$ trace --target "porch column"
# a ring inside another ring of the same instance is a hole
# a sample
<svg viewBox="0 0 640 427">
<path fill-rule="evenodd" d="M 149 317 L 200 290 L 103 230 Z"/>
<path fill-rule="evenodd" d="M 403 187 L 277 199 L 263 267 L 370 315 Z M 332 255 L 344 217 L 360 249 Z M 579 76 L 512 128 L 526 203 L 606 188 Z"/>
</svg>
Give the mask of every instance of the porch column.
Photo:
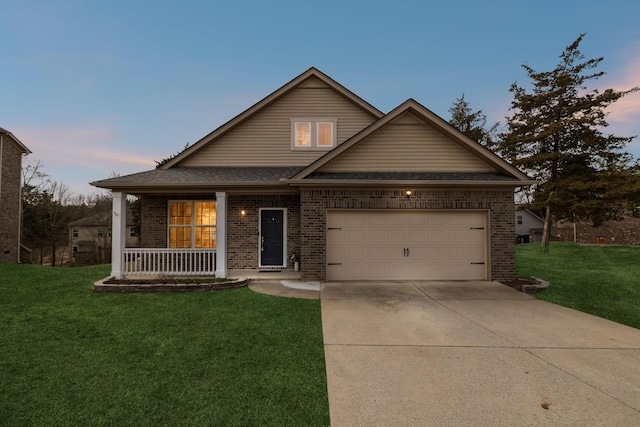
<svg viewBox="0 0 640 427">
<path fill-rule="evenodd" d="M 126 231 L 126 195 L 121 192 L 112 192 L 112 270 L 111 274 L 116 279 L 122 279 L 123 275 L 122 256 L 122 251 L 125 247 Z"/>
<path fill-rule="evenodd" d="M 216 192 L 216 264 L 215 277 L 227 277 L 227 257 L 226 253 L 227 245 L 226 240 L 227 235 L 226 230 L 227 229 L 226 222 L 227 209 L 226 192 Z"/>
</svg>

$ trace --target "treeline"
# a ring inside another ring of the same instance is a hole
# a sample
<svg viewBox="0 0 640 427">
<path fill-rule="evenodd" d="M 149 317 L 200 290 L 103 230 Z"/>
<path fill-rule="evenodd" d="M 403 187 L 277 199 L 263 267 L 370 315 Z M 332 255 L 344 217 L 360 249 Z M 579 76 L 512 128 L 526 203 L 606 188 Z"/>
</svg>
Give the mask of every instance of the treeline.
<svg viewBox="0 0 640 427">
<path fill-rule="evenodd" d="M 52 180 L 50 176 L 43 172 L 43 164 L 39 161 L 32 162 L 26 161 L 22 170 L 23 176 L 22 199 L 22 245 L 31 250 L 31 255 L 27 261 L 41 264 L 62 265 L 65 261 L 63 254 L 68 253 L 69 243 L 69 223 L 73 221 L 100 213 L 110 212 L 112 204 L 111 195 L 106 191 L 98 191 L 91 195 L 74 195 L 65 184 Z"/>
</svg>

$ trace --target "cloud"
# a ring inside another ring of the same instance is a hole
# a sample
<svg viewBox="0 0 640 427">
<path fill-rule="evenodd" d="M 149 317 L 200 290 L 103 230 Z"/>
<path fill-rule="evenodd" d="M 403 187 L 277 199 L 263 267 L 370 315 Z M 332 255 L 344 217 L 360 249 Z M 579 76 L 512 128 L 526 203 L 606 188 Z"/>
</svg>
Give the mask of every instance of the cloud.
<svg viewBox="0 0 640 427">
<path fill-rule="evenodd" d="M 74 167 L 91 168 L 98 171 L 127 170 L 153 167 L 154 163 L 149 157 L 131 153 L 123 144 L 127 143 L 118 133 L 111 129 L 98 127 L 86 127 L 82 128 L 72 127 L 53 127 L 49 128 L 16 129 L 15 132 L 20 138 L 33 152 L 35 157 L 41 159 L 46 167 L 51 163 L 59 167 Z"/>
<path fill-rule="evenodd" d="M 607 109 L 609 121 L 621 123 L 632 121 L 636 122 L 640 121 L 640 92 L 636 92 L 627 95 L 610 105 Z M 640 55 L 630 60 L 622 69 L 620 75 L 607 82 L 607 86 L 620 91 L 624 91 L 636 87 L 640 87 L 640 77 L 637 71 L 640 67 Z"/>
</svg>

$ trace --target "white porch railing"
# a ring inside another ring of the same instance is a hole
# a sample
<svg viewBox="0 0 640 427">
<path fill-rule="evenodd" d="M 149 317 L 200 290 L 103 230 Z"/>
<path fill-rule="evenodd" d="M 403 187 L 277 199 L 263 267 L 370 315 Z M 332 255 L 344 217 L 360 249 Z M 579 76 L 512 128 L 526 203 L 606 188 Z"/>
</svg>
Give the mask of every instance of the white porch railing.
<svg viewBox="0 0 640 427">
<path fill-rule="evenodd" d="M 126 248 L 121 251 L 122 261 L 122 272 L 124 276 L 143 275 L 165 275 L 169 276 L 180 275 L 204 275 L 213 276 L 216 269 L 216 249 L 181 249 L 159 248 Z"/>
</svg>

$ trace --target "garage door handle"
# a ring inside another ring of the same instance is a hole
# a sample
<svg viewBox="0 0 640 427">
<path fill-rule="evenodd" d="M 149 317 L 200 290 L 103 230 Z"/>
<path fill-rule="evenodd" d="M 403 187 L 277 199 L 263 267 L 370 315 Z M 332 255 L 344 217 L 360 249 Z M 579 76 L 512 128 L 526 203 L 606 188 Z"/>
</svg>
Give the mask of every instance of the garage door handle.
<svg viewBox="0 0 640 427">
<path fill-rule="evenodd" d="M 342 265 L 342 263 L 328 263 L 328 265 Z"/>
<path fill-rule="evenodd" d="M 472 262 L 469 264 L 478 265 L 483 265 L 486 263 L 484 262 Z"/>
<path fill-rule="evenodd" d="M 342 228 L 340 227 L 329 227 L 328 230 L 342 230 Z"/>
</svg>

